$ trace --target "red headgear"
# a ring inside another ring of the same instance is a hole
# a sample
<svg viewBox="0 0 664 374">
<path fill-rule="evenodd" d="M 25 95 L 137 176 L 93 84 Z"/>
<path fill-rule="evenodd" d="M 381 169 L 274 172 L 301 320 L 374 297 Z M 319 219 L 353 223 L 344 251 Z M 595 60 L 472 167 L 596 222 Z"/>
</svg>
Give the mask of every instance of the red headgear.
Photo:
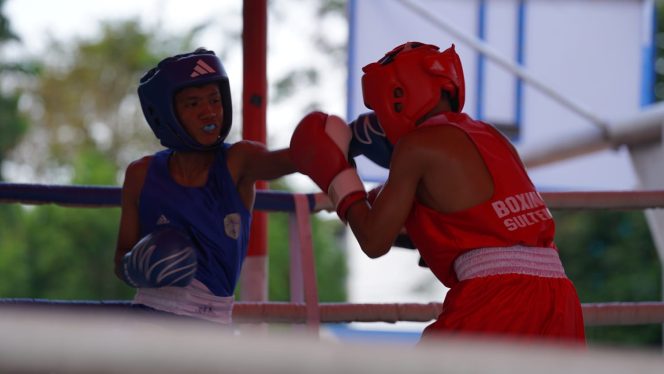
<svg viewBox="0 0 664 374">
<path fill-rule="evenodd" d="M 442 53 L 437 46 L 415 42 L 409 42 L 396 47 L 377 62 L 369 64 L 363 68 L 362 86 L 364 102 L 367 107 L 375 112 L 390 142 L 394 144 L 403 136 L 414 129 L 417 121 L 432 110 L 438 103 L 441 97 L 441 90 L 446 91 L 458 104 L 452 109 L 461 113 L 465 98 L 465 86 L 462 65 L 453 45 Z"/>
</svg>

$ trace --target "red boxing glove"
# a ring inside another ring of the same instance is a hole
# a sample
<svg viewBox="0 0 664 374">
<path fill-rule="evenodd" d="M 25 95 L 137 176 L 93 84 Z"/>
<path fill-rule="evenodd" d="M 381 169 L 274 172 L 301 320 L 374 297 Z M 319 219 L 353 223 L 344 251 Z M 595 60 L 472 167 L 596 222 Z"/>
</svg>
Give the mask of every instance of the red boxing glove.
<svg viewBox="0 0 664 374">
<path fill-rule="evenodd" d="M 354 203 L 367 197 L 362 182 L 354 169 L 347 160 L 348 148 L 352 135 L 350 129 L 341 118 L 320 112 L 312 112 L 302 119 L 293 133 L 290 144 L 290 156 L 298 171 L 308 176 L 325 192 L 329 195 L 340 218 L 345 221 L 348 208 Z"/>
</svg>

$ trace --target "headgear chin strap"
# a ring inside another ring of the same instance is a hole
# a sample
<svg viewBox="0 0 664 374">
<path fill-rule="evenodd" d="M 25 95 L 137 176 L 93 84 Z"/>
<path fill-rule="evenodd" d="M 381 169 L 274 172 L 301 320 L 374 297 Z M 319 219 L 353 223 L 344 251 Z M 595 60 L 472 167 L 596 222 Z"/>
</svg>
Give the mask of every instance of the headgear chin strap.
<svg viewBox="0 0 664 374">
<path fill-rule="evenodd" d="M 232 122 L 232 106 L 230 89 L 228 77 L 222 64 L 213 51 L 199 49 L 194 52 L 175 56 L 164 59 L 142 77 L 138 87 L 138 93 L 144 115 L 152 130 L 163 146 L 179 151 L 206 150 L 218 148 L 223 142 L 230 130 Z M 190 136 L 180 122 L 174 109 L 174 96 L 180 90 L 186 87 L 203 85 L 216 82 L 219 86 L 223 108 L 223 122 L 220 137 L 213 145 L 202 145 Z"/>
<path fill-rule="evenodd" d="M 441 91 L 445 91 L 456 104 L 452 109 L 457 112 L 461 112 L 465 99 L 465 86 L 462 65 L 453 45 L 442 53 L 437 46 L 415 42 L 409 42 L 396 47 L 377 62 L 369 64 L 363 68 L 362 86 L 364 102 L 367 107 L 375 112 L 390 142 L 394 145 L 403 136 L 414 129 L 417 121 L 427 114 L 437 105 L 441 98 Z"/>
</svg>

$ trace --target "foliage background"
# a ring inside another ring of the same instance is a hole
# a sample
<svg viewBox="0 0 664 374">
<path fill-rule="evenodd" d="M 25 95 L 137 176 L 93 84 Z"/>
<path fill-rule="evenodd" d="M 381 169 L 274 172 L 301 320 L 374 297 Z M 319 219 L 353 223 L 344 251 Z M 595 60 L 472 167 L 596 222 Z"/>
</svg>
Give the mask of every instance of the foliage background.
<svg viewBox="0 0 664 374">
<path fill-rule="evenodd" d="M 100 24 L 100 36 L 65 41 L 51 40 L 44 58 L 37 61 L 17 61 L 14 66 L 29 66 L 33 69 L 23 72 L 4 64 L 0 73 L 17 84 L 5 89 L 0 98 L 0 161 L 26 168 L 39 183 L 121 186 L 124 169 L 129 162 L 161 148 L 143 119 L 135 92 L 139 77 L 165 56 L 197 48 L 197 36 L 209 24 L 200 24 L 184 34 L 170 35 L 159 29 L 147 27 L 136 19 Z M 41 298 L 71 300 L 130 299 L 135 291 L 115 278 L 113 271 L 113 259 L 119 219 L 119 208 L 90 209 L 53 206 L 24 206 L 1 204 L 0 213 L 0 298 Z M 322 220 L 313 215 L 312 222 L 320 301 L 346 301 L 345 281 L 347 270 L 344 253 L 338 245 L 341 226 L 338 222 Z M 283 213 L 270 213 L 269 218 L 269 296 L 272 301 L 289 300 L 288 251 L 288 215 Z M 297 82 L 302 73 L 290 72 L 277 80 L 272 90 L 275 101 L 287 102 L 293 87 L 303 83 L 315 84 L 319 77 L 310 74 L 304 82 Z M 11 31 L 11 21 L 1 12 L 6 0 L 0 0 L 0 44 L 21 42 Z M 270 188 L 288 190 L 289 186 L 281 179 L 271 184 Z M 240 42 L 240 34 L 229 32 L 226 38 L 230 44 Z M 237 114 L 233 130 L 235 138 L 243 125 Z M 215 48 L 222 57 L 230 53 L 228 47 Z M 319 11 L 325 15 L 328 3 L 320 3 Z M 271 12 L 280 12 L 280 7 L 272 7 Z M 235 93 L 235 106 L 239 102 Z M 305 106 L 316 105 L 308 101 Z"/>
</svg>

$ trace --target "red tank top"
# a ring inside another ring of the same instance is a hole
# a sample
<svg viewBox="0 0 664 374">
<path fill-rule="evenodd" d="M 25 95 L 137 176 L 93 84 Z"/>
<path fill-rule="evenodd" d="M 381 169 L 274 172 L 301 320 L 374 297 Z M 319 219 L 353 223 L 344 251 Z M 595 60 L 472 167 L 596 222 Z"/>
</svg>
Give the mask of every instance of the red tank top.
<svg viewBox="0 0 664 374">
<path fill-rule="evenodd" d="M 431 270 L 444 285 L 450 287 L 458 282 L 453 266 L 454 260 L 465 251 L 479 248 L 494 247 L 508 247 L 516 245 L 555 248 L 554 242 L 555 224 L 549 211 L 527 174 L 520 160 L 512 151 L 506 139 L 493 127 L 485 123 L 473 120 L 465 114 L 448 113 L 431 118 L 420 126 L 454 126 L 465 132 L 476 146 L 492 177 L 494 185 L 494 193 L 490 199 L 473 207 L 457 212 L 445 214 L 434 210 L 416 201 L 406 221 L 405 226 L 412 241 Z"/>
</svg>

